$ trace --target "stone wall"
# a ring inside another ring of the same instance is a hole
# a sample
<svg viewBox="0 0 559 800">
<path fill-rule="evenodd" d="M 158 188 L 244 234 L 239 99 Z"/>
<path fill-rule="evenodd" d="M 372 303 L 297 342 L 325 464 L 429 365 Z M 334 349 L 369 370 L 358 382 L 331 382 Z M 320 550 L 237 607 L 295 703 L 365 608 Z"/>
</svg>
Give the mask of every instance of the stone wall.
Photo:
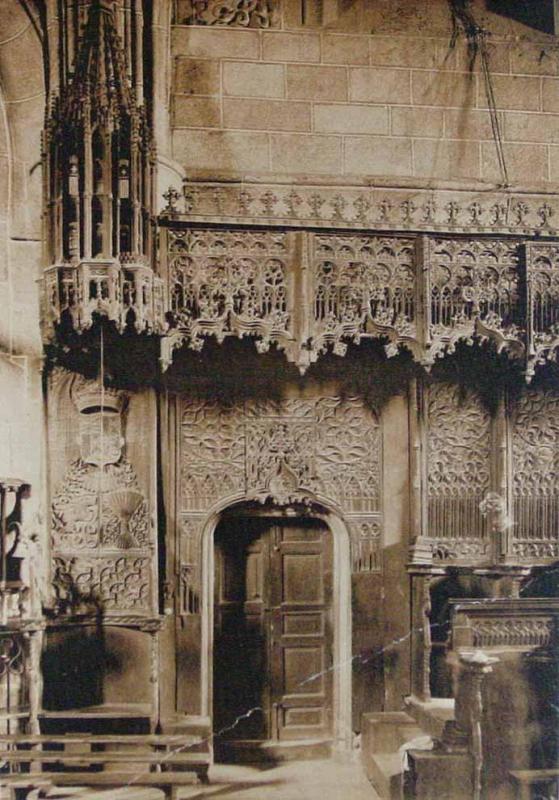
<svg viewBox="0 0 559 800">
<path fill-rule="evenodd" d="M 0 423 L 0 475 L 23 479 L 32 485 L 30 497 L 24 501 L 23 518 L 29 534 L 44 528 L 43 479 L 41 361 L 42 353 L 39 324 L 39 279 L 41 272 L 41 213 L 42 197 L 40 159 L 40 137 L 45 105 L 42 49 L 32 20 L 17 0 L 5 0 L 0 15 L 0 400 L 2 409 Z"/>
<path fill-rule="evenodd" d="M 329 24 L 311 21 L 304 27 L 285 2 L 279 29 L 258 30 L 235 27 L 174 25 L 172 33 L 172 115 L 174 155 L 190 175 L 203 177 L 271 175 L 298 176 L 353 182 L 370 179 L 394 182 L 486 184 L 502 183 L 488 104 L 488 94 L 479 52 L 472 67 L 464 34 L 452 45 L 452 20 L 448 0 L 436 0 L 428 4 L 400 4 L 400 13 L 375 0 L 367 12 L 350 14 L 353 2 Z M 475 18 L 489 31 L 488 44 L 489 67 L 510 183 L 542 189 L 550 188 L 557 179 L 555 149 L 559 105 L 558 50 L 551 37 L 485 10 L 485 1 L 473 5 Z"/>
</svg>

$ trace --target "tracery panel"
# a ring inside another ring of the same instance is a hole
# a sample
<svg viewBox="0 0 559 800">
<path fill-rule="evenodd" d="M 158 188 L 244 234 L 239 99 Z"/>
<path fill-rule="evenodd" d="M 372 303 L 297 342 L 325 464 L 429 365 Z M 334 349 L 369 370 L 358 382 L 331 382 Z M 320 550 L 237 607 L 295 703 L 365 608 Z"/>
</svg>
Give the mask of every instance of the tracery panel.
<svg viewBox="0 0 559 800">
<path fill-rule="evenodd" d="M 435 540 L 434 558 L 450 559 L 485 556 L 489 551 L 485 519 L 480 506 L 491 488 L 491 417 L 473 391 L 462 394 L 458 386 L 445 383 L 433 383 L 428 390 L 427 413 L 427 501 L 429 537 Z"/>
<path fill-rule="evenodd" d="M 533 375 L 537 364 L 543 363 L 547 359 L 556 360 L 556 349 L 559 345 L 559 246 L 555 243 L 543 244 L 528 243 L 526 249 L 527 307 L 527 321 L 529 344 L 527 372 L 528 378 Z"/>
<path fill-rule="evenodd" d="M 559 554 L 559 396 L 553 392 L 529 388 L 519 397 L 513 409 L 511 418 L 512 436 L 513 485 L 512 490 L 513 519 L 511 547 L 513 556 L 524 559 L 556 558 Z"/>
<path fill-rule="evenodd" d="M 183 528 L 183 549 L 196 559 L 199 554 L 198 544 L 186 543 L 184 530 L 190 531 L 196 518 L 200 519 L 214 505 L 242 499 L 264 502 L 270 500 L 279 505 L 295 503 L 310 504 L 324 500 L 341 508 L 350 521 L 355 571 L 377 571 L 380 567 L 381 541 L 381 429 L 376 413 L 357 397 L 322 396 L 314 398 L 287 398 L 279 401 L 255 400 L 228 406 L 213 400 L 185 399 L 182 413 L 180 502 Z M 197 574 L 196 563 L 189 566 L 191 576 Z"/>
<path fill-rule="evenodd" d="M 518 242 L 482 239 L 470 239 L 466 240 L 435 238 L 430 241 L 429 270 L 429 282 L 430 324 L 428 333 L 431 343 L 431 352 L 435 357 L 447 349 L 451 351 L 458 340 L 471 340 L 474 334 L 496 338 L 498 345 L 520 343 L 520 333 L 516 326 L 519 321 L 520 246 Z"/>
<path fill-rule="evenodd" d="M 260 337 L 257 346 L 260 352 L 267 350 L 271 341 L 284 345 L 291 339 L 290 278 L 287 261 L 288 247 L 288 235 L 282 232 L 270 231 L 253 231 L 200 229 L 169 229 L 168 256 L 170 318 L 179 345 L 184 340 L 195 350 L 202 349 L 204 336 L 213 335 L 221 342 L 228 335 L 246 336 L 251 335 Z"/>
<path fill-rule="evenodd" d="M 361 337 L 374 334 L 388 336 L 394 343 L 412 342 L 416 336 L 417 299 L 415 246 L 414 239 L 374 236 L 316 235 L 313 239 L 313 350 L 320 352 L 331 345 L 337 355 L 345 355 L 348 339 L 358 342 Z"/>
</svg>

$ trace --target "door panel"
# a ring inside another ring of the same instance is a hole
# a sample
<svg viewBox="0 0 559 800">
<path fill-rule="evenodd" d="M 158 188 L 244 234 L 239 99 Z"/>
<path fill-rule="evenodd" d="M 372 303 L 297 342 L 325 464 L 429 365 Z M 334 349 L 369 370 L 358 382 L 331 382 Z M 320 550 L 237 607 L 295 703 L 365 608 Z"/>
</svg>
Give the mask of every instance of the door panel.
<svg viewBox="0 0 559 800">
<path fill-rule="evenodd" d="M 322 554 L 297 553 L 283 554 L 282 565 L 283 574 L 282 589 L 282 602 L 289 604 L 297 603 L 301 604 L 318 603 L 324 603 L 324 595 L 322 581 Z"/>
<path fill-rule="evenodd" d="M 260 706 L 262 711 L 251 715 L 250 720 L 236 724 L 230 738 L 254 738 L 284 740 L 329 737 L 331 729 L 332 685 L 331 664 L 332 642 L 331 620 L 332 590 L 332 537 L 325 525 L 313 520 L 245 519 L 228 520 L 216 530 L 215 657 L 214 676 L 214 719 L 231 722 L 246 713 L 249 708 Z M 225 702 L 227 709 L 219 708 Z"/>
<path fill-rule="evenodd" d="M 281 740 L 328 737 L 331 731 L 332 683 L 331 666 L 332 641 L 331 620 L 332 590 L 332 539 L 330 531 L 318 521 L 300 520 L 294 523 L 277 526 L 272 534 L 271 560 L 273 564 L 271 588 L 272 592 L 271 602 L 273 619 L 272 638 L 274 673 L 272 684 L 273 701 L 276 705 L 276 736 Z"/>
</svg>

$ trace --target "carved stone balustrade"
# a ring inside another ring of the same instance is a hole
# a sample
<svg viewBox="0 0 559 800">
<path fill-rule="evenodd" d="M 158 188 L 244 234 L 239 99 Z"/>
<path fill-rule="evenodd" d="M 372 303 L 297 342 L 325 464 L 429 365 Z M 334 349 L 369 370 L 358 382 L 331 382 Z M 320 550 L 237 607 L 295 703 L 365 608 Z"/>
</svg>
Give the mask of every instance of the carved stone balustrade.
<svg viewBox="0 0 559 800">
<path fill-rule="evenodd" d="M 51 337 L 54 326 L 65 324 L 79 332 L 88 329 L 92 324 L 95 314 L 103 316 L 114 322 L 120 330 L 132 325 L 137 332 L 161 332 L 164 326 L 162 282 L 154 273 L 145 258 L 123 253 L 120 259 L 94 259 L 73 264 L 55 265 L 45 270 L 44 284 L 45 290 L 43 319 L 47 339 Z"/>
<path fill-rule="evenodd" d="M 488 652 L 518 651 L 528 653 L 536 650 L 550 654 L 557 648 L 558 642 L 557 636 L 559 621 L 559 600 L 551 598 L 492 598 L 452 601 L 452 648 L 459 652 L 481 649 Z"/>
<path fill-rule="evenodd" d="M 415 201 L 404 191 L 341 188 L 339 192 L 318 187 L 245 187 L 208 184 L 186 184 L 183 197 L 171 190 L 166 194 L 167 206 L 160 218 L 160 272 L 165 284 L 165 305 L 171 325 L 162 347 L 163 367 L 169 366 L 173 350 L 184 342 L 199 350 L 205 337 L 254 336 L 261 352 L 276 344 L 302 372 L 327 349 L 343 357 L 349 343 L 357 344 L 367 338 L 381 338 L 390 357 L 404 347 L 427 369 L 436 359 L 454 351 L 457 342 L 487 341 L 522 363 L 529 383 L 537 365 L 556 358 L 559 341 L 559 244 L 552 240 L 559 234 L 550 224 L 556 210 L 538 198 L 492 203 L 473 195 L 437 192 L 438 202 L 428 193 L 418 192 Z"/>
</svg>

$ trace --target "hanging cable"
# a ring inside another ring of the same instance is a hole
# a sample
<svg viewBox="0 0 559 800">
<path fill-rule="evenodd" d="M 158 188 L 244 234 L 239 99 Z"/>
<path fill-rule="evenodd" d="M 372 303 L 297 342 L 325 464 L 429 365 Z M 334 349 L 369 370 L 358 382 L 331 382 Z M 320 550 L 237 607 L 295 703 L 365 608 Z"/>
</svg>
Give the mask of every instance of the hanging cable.
<svg viewBox="0 0 559 800">
<path fill-rule="evenodd" d="M 469 71 L 473 72 L 476 60 L 479 54 L 481 69 L 493 136 L 496 148 L 502 187 L 508 187 L 509 181 L 504 148 L 495 97 L 492 77 L 489 64 L 489 56 L 487 44 L 487 32 L 477 23 L 469 9 L 470 0 L 449 0 L 453 26 L 449 48 L 454 50 L 458 38 L 461 32 L 465 35 L 467 43 L 469 62 Z"/>
</svg>

